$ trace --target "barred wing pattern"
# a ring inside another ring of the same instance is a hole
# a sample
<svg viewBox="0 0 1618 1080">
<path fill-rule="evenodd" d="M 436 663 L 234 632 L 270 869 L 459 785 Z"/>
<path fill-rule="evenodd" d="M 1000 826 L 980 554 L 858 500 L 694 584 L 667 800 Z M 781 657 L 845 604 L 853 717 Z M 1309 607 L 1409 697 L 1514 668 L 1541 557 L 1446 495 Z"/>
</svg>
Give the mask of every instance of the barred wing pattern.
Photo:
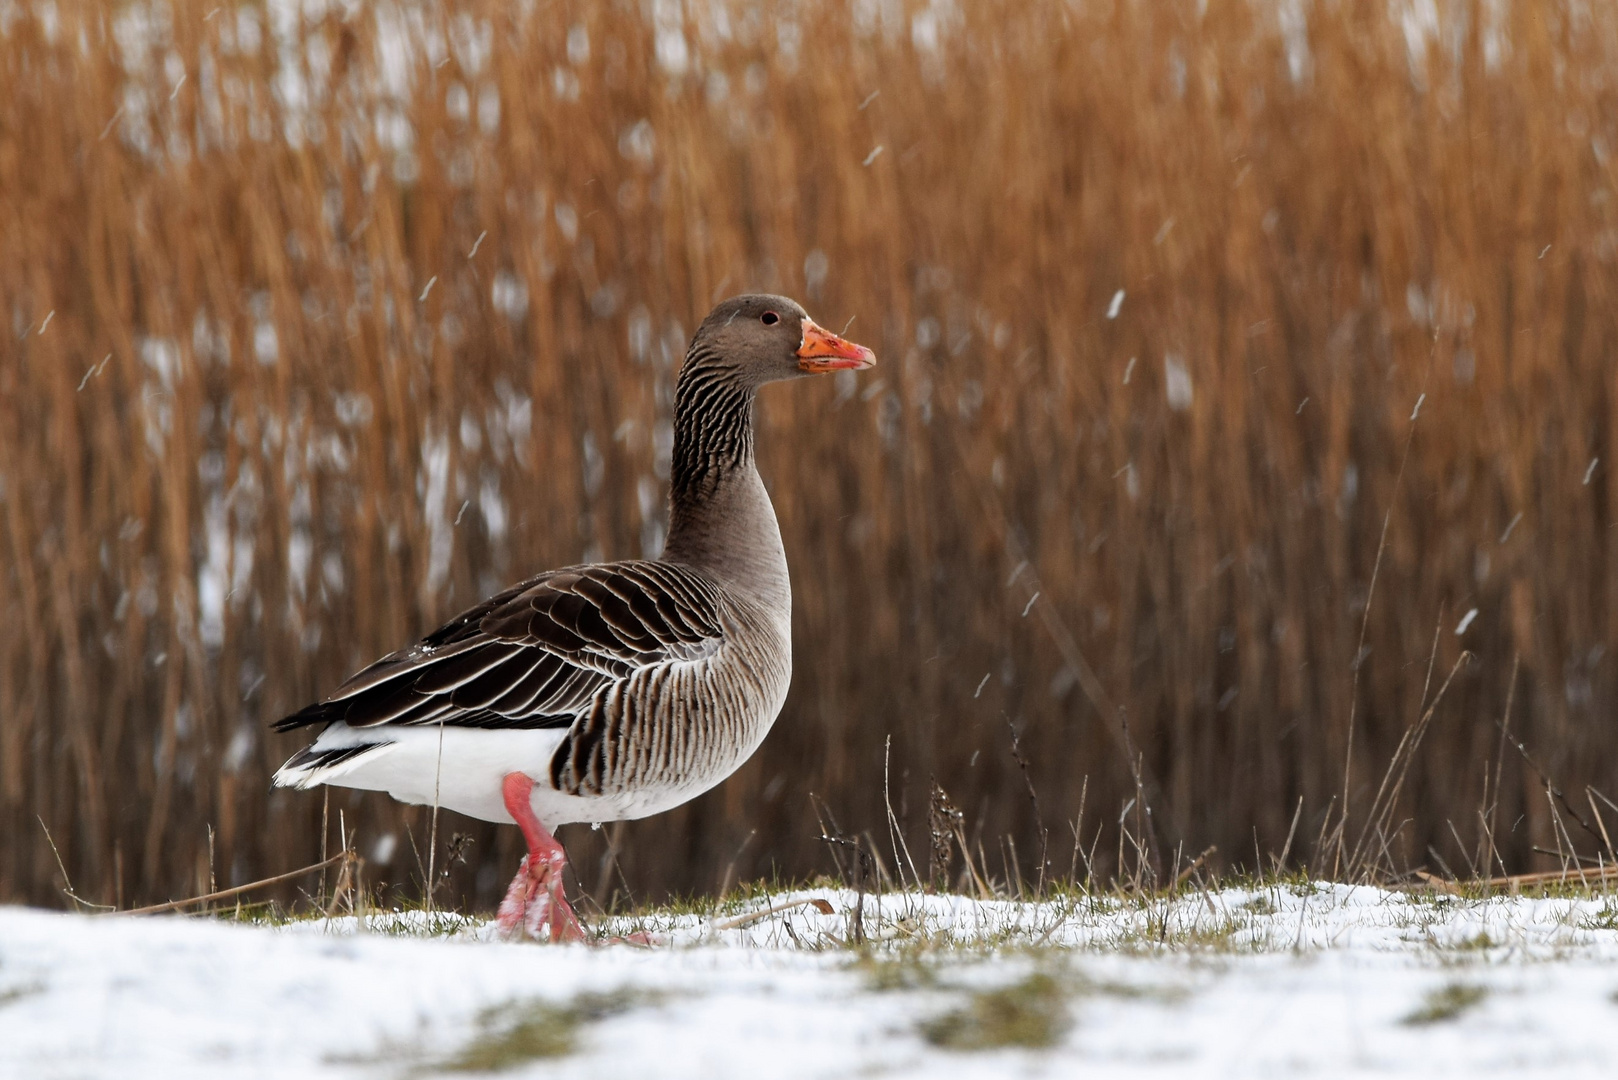
<svg viewBox="0 0 1618 1080">
<path fill-rule="evenodd" d="M 716 582 L 690 568 L 666 562 L 629 561 L 561 569 L 532 578 L 466 611 L 414 645 L 385 657 L 352 676 L 332 696 L 276 723 L 276 731 L 341 721 L 359 730 L 390 725 L 432 725 L 492 729 L 573 728 L 552 763 L 557 788 L 581 793 L 602 783 L 605 732 L 616 725 L 601 711 L 624 712 L 625 687 L 655 688 L 672 664 L 706 658 L 717 651 L 723 635 L 725 601 Z"/>
</svg>

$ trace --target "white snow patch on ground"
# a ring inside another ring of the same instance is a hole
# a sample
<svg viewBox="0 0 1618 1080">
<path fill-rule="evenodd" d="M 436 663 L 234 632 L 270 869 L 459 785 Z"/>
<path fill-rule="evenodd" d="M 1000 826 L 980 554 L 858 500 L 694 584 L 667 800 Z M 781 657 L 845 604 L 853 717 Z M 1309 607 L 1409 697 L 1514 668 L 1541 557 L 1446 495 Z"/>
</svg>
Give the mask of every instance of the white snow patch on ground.
<svg viewBox="0 0 1618 1080">
<path fill-rule="evenodd" d="M 866 955 L 843 946 L 855 897 L 823 890 L 836 915 L 800 907 L 740 930 L 720 930 L 700 915 L 646 921 L 667 940 L 660 947 L 557 947 L 499 942 L 486 922 L 467 920 L 448 936 L 424 936 L 420 914 L 255 926 L 195 918 L 88 917 L 0 907 L 0 1078 L 431 1077 L 522 1009 L 613 1000 L 615 1007 L 578 1023 L 572 1052 L 524 1061 L 502 1076 L 768 1078 L 1391 1075 L 1613 1076 L 1618 1015 L 1618 898 L 1462 900 L 1339 886 L 1283 886 L 1192 894 L 1173 901 L 1072 900 L 1033 904 L 919 896 L 865 897 Z M 922 1026 L 1039 972 L 1060 988 L 1065 1027 L 1047 1047 L 953 1051 L 929 1043 Z"/>
</svg>

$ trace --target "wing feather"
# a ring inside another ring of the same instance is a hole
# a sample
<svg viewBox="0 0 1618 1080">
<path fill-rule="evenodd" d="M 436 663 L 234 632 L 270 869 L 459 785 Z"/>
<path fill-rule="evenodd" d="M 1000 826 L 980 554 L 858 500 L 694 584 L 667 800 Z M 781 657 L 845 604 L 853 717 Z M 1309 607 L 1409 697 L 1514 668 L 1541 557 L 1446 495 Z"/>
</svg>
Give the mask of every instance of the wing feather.
<svg viewBox="0 0 1618 1080">
<path fill-rule="evenodd" d="M 417 693 L 430 695 L 452 693 L 464 685 L 478 681 L 490 672 L 503 666 L 521 651 L 521 647 L 492 640 L 481 647 L 470 649 L 453 656 L 428 660 L 418 665 L 419 673 L 412 683 L 412 687 Z"/>
<path fill-rule="evenodd" d="M 394 652 L 355 674 L 325 700 L 278 721 L 277 731 L 342 720 L 353 726 L 444 724 L 475 727 L 551 727 L 569 725 L 587 715 L 599 694 L 640 670 L 700 656 L 717 647 L 723 635 L 723 594 L 715 581 L 677 564 L 635 561 L 563 569 L 528 580 L 458 615 L 410 647 Z"/>
</svg>

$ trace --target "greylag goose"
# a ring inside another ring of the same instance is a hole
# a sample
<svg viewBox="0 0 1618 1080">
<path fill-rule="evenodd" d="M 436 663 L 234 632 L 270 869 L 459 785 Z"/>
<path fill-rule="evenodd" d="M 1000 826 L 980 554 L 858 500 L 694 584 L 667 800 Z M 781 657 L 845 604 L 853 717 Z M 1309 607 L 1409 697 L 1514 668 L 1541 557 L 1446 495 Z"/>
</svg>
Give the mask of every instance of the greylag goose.
<svg viewBox="0 0 1618 1080">
<path fill-rule="evenodd" d="M 385 791 L 403 802 L 438 806 L 485 820 L 518 824 L 529 849 L 497 914 L 504 931 L 566 941 L 585 938 L 561 886 L 566 855 L 552 834 L 560 824 L 643 818 L 675 807 L 722 782 L 757 749 L 783 705 L 790 679 L 790 593 L 787 563 L 773 507 L 755 466 L 751 407 L 760 385 L 809 374 L 870 367 L 875 354 L 817 326 L 796 302 L 778 295 L 743 295 L 719 304 L 693 336 L 677 382 L 668 539 L 661 558 L 568 567 L 531 578 L 462 613 L 418 642 L 364 667 L 327 698 L 275 723 L 277 732 L 323 724 L 315 742 L 294 754 L 274 776 L 275 785 L 305 789 L 321 784 Z"/>
</svg>

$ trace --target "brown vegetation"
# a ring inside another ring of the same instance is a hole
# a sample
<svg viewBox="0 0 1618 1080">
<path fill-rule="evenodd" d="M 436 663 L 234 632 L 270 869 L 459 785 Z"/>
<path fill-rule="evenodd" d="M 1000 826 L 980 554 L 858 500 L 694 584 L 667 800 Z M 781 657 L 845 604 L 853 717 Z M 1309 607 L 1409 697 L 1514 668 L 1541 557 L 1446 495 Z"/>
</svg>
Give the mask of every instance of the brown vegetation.
<svg viewBox="0 0 1618 1080">
<path fill-rule="evenodd" d="M 1123 806 L 1159 852 L 1283 850 L 1326 873 L 1346 791 L 1351 849 L 1374 805 L 1397 866 L 1474 863 L 1486 804 L 1505 871 L 1532 868 L 1535 847 L 1598 849 L 1499 731 L 1500 718 L 1587 818 L 1585 786 L 1618 789 L 1618 468 L 1618 16 L 1604 6 L 1442 3 L 1434 26 L 1416 4 L 806 1 L 793 5 L 400 3 L 291 18 L 258 4 L 56 2 L 0 12 L 0 709 L 0 897 L 53 903 L 61 879 L 43 820 L 80 895 L 125 905 L 206 890 L 243 882 L 321 858 L 321 795 L 268 790 L 268 773 L 299 744 L 265 725 L 493 588 L 553 565 L 658 547 L 672 383 L 688 332 L 717 298 L 751 288 L 784 290 L 880 355 L 869 376 L 766 394 L 759 445 L 795 572 L 797 675 L 787 710 L 757 759 L 712 795 L 657 820 L 566 836 L 587 889 L 711 890 L 729 878 L 827 869 L 810 792 L 852 833 L 870 831 L 885 852 L 884 742 L 894 815 L 922 853 L 934 776 L 997 876 L 1009 835 L 1029 876 L 1042 844 L 1007 725 L 1015 725 L 1053 854 L 1084 790 L 1105 867 Z M 419 882 L 426 812 L 335 791 L 375 878 Z M 477 840 L 453 890 L 488 904 L 516 860 L 516 832 L 445 819 Z M 1375 790 L 1407 729 L 1420 724 L 1390 799 Z M 1424 719 L 1462 647 L 1476 655 Z"/>
</svg>

